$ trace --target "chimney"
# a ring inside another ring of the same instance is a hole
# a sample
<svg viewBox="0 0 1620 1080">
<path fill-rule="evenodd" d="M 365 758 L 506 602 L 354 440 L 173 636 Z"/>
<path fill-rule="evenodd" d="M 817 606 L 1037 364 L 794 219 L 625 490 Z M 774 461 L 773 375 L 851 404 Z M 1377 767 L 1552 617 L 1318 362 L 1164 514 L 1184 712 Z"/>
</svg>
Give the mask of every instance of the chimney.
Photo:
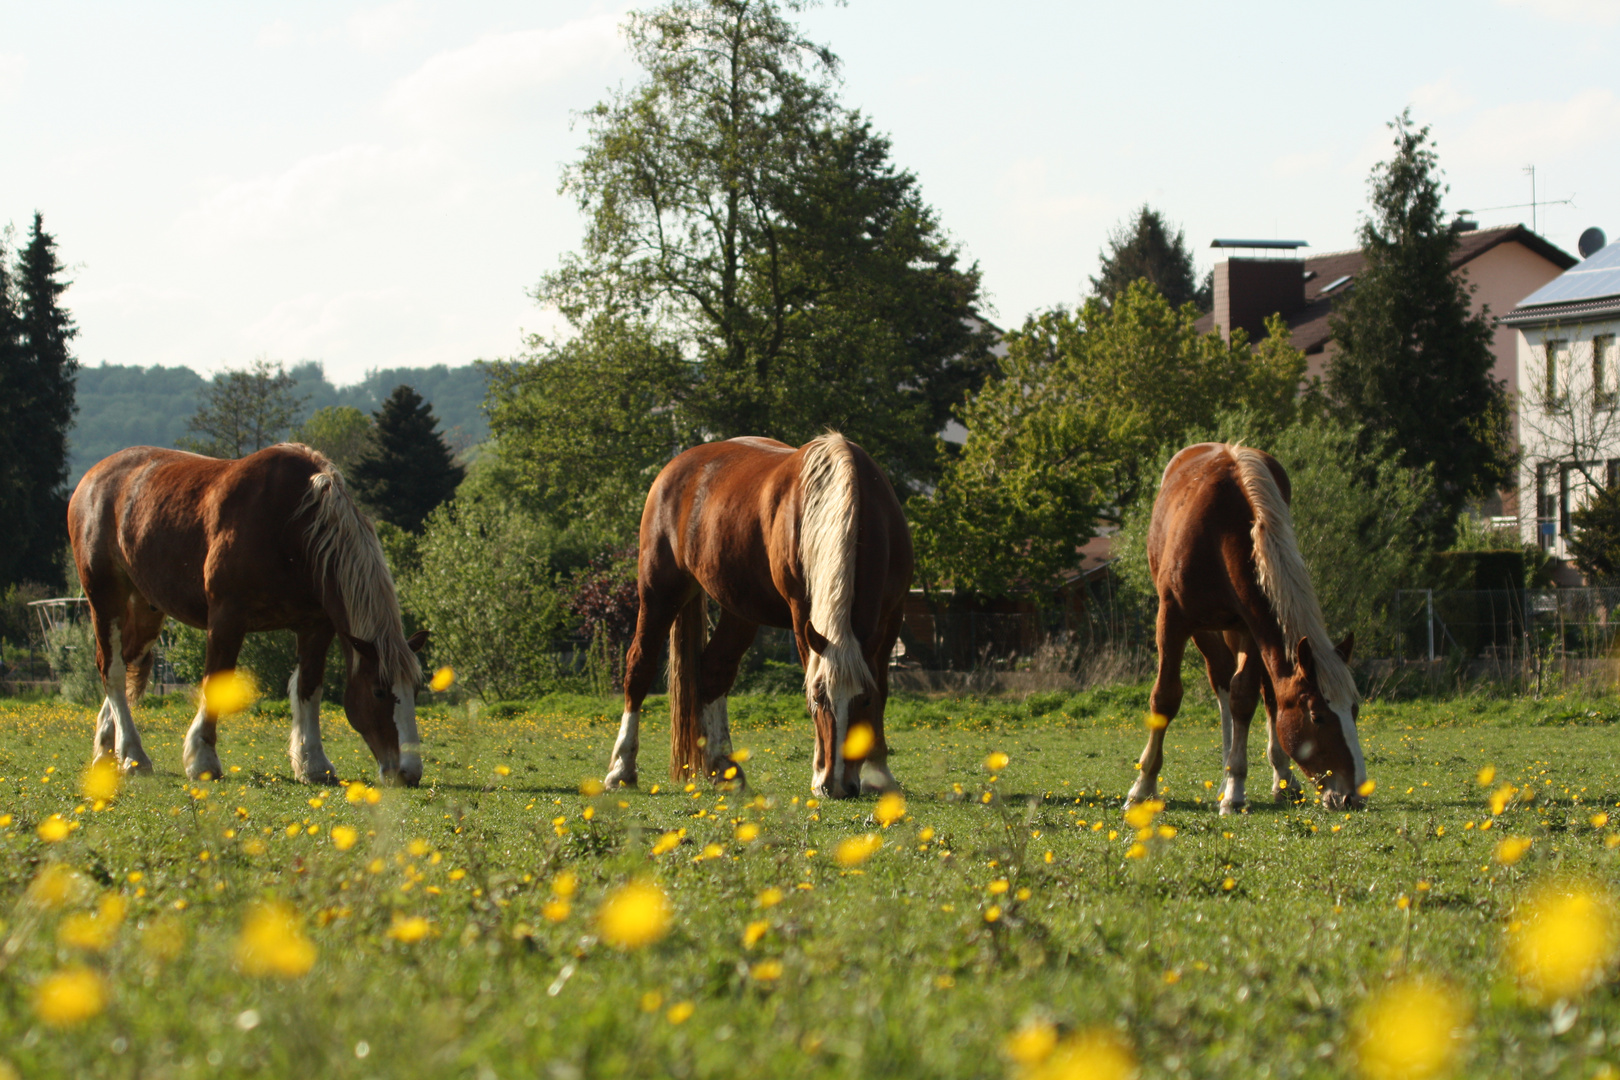
<svg viewBox="0 0 1620 1080">
<path fill-rule="evenodd" d="M 1265 319 L 1277 312 L 1288 318 L 1305 306 L 1304 262 L 1292 252 L 1306 244 L 1299 241 L 1215 240 L 1211 247 L 1276 249 L 1289 250 L 1289 256 L 1279 258 L 1229 257 L 1215 266 L 1213 276 L 1213 320 L 1225 340 L 1230 341 L 1231 330 L 1243 328 L 1252 344 L 1263 336 Z"/>
</svg>

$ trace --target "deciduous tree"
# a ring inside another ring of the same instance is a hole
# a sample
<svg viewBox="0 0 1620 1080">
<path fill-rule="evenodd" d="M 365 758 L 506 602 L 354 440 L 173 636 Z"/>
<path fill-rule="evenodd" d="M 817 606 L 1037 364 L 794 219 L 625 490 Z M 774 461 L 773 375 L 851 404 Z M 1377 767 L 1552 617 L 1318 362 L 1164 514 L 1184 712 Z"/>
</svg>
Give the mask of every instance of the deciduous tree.
<svg viewBox="0 0 1620 1080">
<path fill-rule="evenodd" d="M 360 409 L 350 406 L 328 406 L 317 410 L 294 431 L 292 438 L 321 452 L 346 472 L 352 470 L 371 445 L 374 433 L 373 421 Z"/>
<path fill-rule="evenodd" d="M 239 458 L 285 440 L 306 398 L 295 393 L 298 381 L 279 363 L 260 357 L 245 369 L 219 372 L 201 394 L 202 401 L 186 425 L 191 434 L 176 441 L 180 448 L 219 458 Z"/>
</svg>

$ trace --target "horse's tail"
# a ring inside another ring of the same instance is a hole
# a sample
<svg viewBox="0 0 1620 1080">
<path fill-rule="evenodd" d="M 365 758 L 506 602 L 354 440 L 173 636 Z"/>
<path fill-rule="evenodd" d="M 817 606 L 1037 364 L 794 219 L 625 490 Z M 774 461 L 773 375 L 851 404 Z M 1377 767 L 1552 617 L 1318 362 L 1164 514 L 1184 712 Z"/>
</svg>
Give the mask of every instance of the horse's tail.
<svg viewBox="0 0 1620 1080">
<path fill-rule="evenodd" d="M 701 657 L 707 638 L 706 596 L 700 589 L 696 596 L 680 609 L 671 627 L 668 680 L 671 721 L 671 777 L 676 781 L 696 779 L 704 775 L 708 766 L 703 742 L 698 683 Z"/>
<path fill-rule="evenodd" d="M 1237 468 L 1238 479 L 1255 517 L 1251 533 L 1257 581 L 1271 605 L 1283 632 L 1287 655 L 1292 659 L 1299 639 L 1308 637 L 1318 661 L 1318 677 L 1330 700 L 1359 701 L 1353 678 L 1346 664 L 1340 659 L 1329 636 L 1315 589 L 1297 542 L 1289 508 L 1262 451 L 1233 444 L 1229 448 Z"/>
<path fill-rule="evenodd" d="M 876 685 L 851 624 L 851 609 L 854 601 L 859 500 L 856 464 L 851 446 L 839 433 L 827 433 L 806 446 L 801 476 L 800 562 L 810 602 L 808 635 L 812 649 L 805 663 L 805 691 L 812 711 L 819 701 L 826 704 L 851 699 Z"/>
</svg>

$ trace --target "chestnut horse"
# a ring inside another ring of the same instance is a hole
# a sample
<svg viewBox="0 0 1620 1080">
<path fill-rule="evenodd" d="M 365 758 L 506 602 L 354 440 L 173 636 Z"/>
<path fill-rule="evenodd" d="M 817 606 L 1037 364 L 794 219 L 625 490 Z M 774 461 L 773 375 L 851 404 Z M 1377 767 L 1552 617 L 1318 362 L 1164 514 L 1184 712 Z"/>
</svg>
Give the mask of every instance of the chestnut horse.
<svg viewBox="0 0 1620 1080">
<path fill-rule="evenodd" d="M 1189 636 L 1198 644 L 1220 706 L 1226 779 L 1220 799 L 1221 814 L 1244 808 L 1248 733 L 1257 698 L 1264 695 L 1274 796 L 1279 802 L 1297 797 L 1290 758 L 1317 784 L 1323 805 L 1331 809 L 1361 806 L 1365 767 L 1356 727 L 1359 697 L 1348 663 L 1354 636 L 1335 647 L 1330 643 L 1315 591 L 1295 540 L 1289 507 L 1290 484 L 1281 464 L 1263 451 L 1227 444 L 1200 444 L 1183 449 L 1168 463 L 1153 510 L 1147 544 L 1149 565 L 1159 598 L 1157 625 L 1158 673 L 1149 701 L 1156 720 L 1139 763 L 1140 774 L 1127 799 L 1131 804 L 1154 796 L 1162 763 L 1165 732 L 1182 701 L 1181 664 Z"/>
<path fill-rule="evenodd" d="M 288 686 L 293 720 L 290 743 L 293 773 L 301 782 L 334 783 L 339 779 L 322 746 L 318 715 L 328 647 L 337 635 L 350 668 L 344 703 L 349 720 L 375 754 L 382 779 L 416 785 L 422 773 L 414 694 L 421 672 L 415 653 L 426 643 L 425 631 L 406 641 L 392 579 L 374 530 L 352 500 L 337 469 L 323 455 L 302 445 L 281 443 L 238 460 L 221 460 L 168 449 L 135 446 L 107 457 L 86 473 L 70 499 L 68 522 L 75 563 L 90 606 L 99 668 L 106 694 L 95 736 L 95 757 L 112 759 L 126 771 L 152 771 L 129 708 L 144 690 L 153 662 L 152 650 L 166 616 L 207 631 L 204 677 L 234 668 L 246 632 L 289 629 L 296 633 L 298 662 Z M 189 778 L 221 777 L 214 714 L 205 698 L 184 741 L 183 762 Z"/>
<path fill-rule="evenodd" d="M 671 774 L 676 780 L 703 776 L 742 783 L 742 772 L 732 758 L 726 699 L 742 658 L 761 625 L 793 629 L 805 675 L 805 690 L 815 729 L 813 791 L 833 798 L 898 786 L 888 767 L 882 718 L 887 696 L 887 666 L 913 573 L 913 549 L 901 505 L 887 479 L 864 449 L 831 432 L 798 449 L 770 439 L 747 437 L 698 446 L 677 456 L 660 472 L 649 491 L 640 526 L 637 628 L 627 656 L 624 713 L 605 782 L 610 787 L 635 785 L 641 706 L 656 677 L 661 638 L 668 633 L 670 645 Z M 858 760 L 844 761 L 845 740 L 853 724 L 869 725 L 872 747 Z M 706 599 L 711 596 L 721 610 L 712 634 L 707 636 Z"/>
</svg>

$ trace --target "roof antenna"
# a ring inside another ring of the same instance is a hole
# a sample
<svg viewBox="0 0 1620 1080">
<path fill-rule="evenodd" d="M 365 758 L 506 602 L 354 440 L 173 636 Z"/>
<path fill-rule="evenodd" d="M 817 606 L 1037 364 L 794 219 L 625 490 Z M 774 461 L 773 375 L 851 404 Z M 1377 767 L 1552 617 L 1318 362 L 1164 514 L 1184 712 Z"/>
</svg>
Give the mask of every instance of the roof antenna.
<svg viewBox="0 0 1620 1080">
<path fill-rule="evenodd" d="M 1532 194 L 1531 204 L 1532 214 L 1532 231 L 1539 233 L 1537 221 L 1536 189 L 1535 184 L 1535 166 L 1532 164 L 1524 167 L 1524 171 L 1529 175 L 1531 184 Z"/>
</svg>

